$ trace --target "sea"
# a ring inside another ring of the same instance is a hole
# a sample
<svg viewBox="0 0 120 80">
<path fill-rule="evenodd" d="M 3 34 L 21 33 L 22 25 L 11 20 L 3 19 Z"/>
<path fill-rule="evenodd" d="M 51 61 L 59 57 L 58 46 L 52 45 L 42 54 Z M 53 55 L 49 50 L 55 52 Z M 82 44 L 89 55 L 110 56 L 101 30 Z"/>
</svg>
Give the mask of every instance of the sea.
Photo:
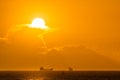
<svg viewBox="0 0 120 80">
<path fill-rule="evenodd" d="M 0 71 L 0 80 L 120 80 L 120 71 Z"/>
</svg>

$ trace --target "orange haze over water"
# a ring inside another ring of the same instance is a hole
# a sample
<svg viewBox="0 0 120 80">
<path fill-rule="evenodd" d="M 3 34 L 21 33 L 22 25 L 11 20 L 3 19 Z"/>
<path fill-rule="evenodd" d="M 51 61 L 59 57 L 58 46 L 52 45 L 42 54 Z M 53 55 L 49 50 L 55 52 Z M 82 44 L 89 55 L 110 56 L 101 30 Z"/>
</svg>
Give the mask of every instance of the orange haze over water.
<svg viewBox="0 0 120 80">
<path fill-rule="evenodd" d="M 73 68 L 78 69 L 83 69 L 81 70 L 88 69 L 120 69 L 120 67 L 115 67 L 114 68 L 115 64 L 120 64 L 120 34 L 120 1 L 118 0 L 98 0 L 100 1 L 94 0 L 49 0 L 0 0 L 0 38 L 1 36 L 0 45 L 0 69 L 3 70 L 8 70 L 37 69 L 41 66 L 53 67 L 59 69 L 64 69 L 70 66 L 73 66 Z M 57 29 L 57 30 L 49 32 L 44 35 L 42 39 L 35 36 L 42 33 L 38 31 L 34 31 L 33 29 L 28 29 L 24 28 L 18 31 L 8 33 L 10 29 L 15 29 L 16 25 L 23 24 L 29 24 L 35 18 L 41 18 L 45 20 L 46 25 L 53 29 Z M 98 60 L 94 57 L 97 56 L 92 54 L 95 54 L 100 55 Z M 102 62 L 103 56 L 108 58 L 107 60 L 105 59 L 106 63 L 104 63 L 104 59 Z M 109 68 L 110 64 L 109 61 L 110 62 L 114 63 L 113 67 Z M 44 49 L 44 43 L 46 44 L 48 49 Z M 90 58 L 94 59 L 90 64 L 89 60 Z M 86 48 L 77 47 L 75 46 L 83 46 Z M 4 39 L 7 33 L 8 37 Z M 82 59 L 80 56 L 84 56 L 84 58 Z M 94 62 L 96 59 L 99 62 L 96 62 Z M 98 66 L 98 63 L 102 63 Z M 83 60 L 84 61 L 82 63 L 81 60 Z M 109 64 L 106 64 L 107 62 L 108 61 Z M 107 67 L 102 67 L 102 66 L 106 66 Z M 65 47 L 67 46 L 68 48 Z M 78 55 L 79 57 L 77 58 Z M 61 61 L 64 60 L 66 61 Z M 59 65 L 62 64 L 64 65 Z M 89 67 L 84 67 L 87 66 Z"/>
</svg>

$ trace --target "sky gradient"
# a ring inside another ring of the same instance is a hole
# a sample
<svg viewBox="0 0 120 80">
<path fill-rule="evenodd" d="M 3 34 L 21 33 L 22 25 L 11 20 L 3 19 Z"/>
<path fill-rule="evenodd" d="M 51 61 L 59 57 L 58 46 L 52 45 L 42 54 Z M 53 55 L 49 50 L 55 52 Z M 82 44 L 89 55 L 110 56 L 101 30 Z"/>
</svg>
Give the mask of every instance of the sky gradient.
<svg viewBox="0 0 120 80">
<path fill-rule="evenodd" d="M 46 21 L 46 25 L 57 30 L 50 32 L 44 35 L 44 39 L 49 50 L 56 48 L 58 49 L 62 47 L 69 46 L 84 46 L 86 50 L 96 51 L 95 52 L 95 54 L 104 56 L 120 64 L 120 5 L 120 1 L 118 0 L 76 0 L 72 1 L 68 0 L 0 0 L 0 18 L 1 16 L 0 23 L 0 37 L 2 38 L 6 36 L 4 35 L 9 34 L 8 39 L 8 40 L 1 39 L 0 42 L 0 54 L 3 59 L 1 59 L 1 63 L 3 63 L 3 67 L 7 66 L 9 64 L 7 63 L 15 64 L 13 61 L 18 59 L 17 58 L 12 61 L 8 62 L 5 63 L 5 61 L 9 61 L 9 59 L 12 59 L 16 54 L 20 56 L 21 53 L 26 55 L 21 55 L 21 57 L 33 57 L 30 55 L 34 55 L 41 54 L 42 53 L 40 48 L 44 46 L 43 45 L 42 40 L 36 38 L 33 33 L 28 30 L 22 30 L 15 33 L 9 33 L 9 30 L 14 28 L 17 26 L 15 25 L 24 24 L 29 24 L 34 18 L 38 17 L 42 18 Z M 32 63 L 31 62 L 31 67 L 36 69 L 36 66 L 42 66 Z M 17 52 L 17 48 L 23 51 L 22 53 Z M 71 56 L 67 55 L 70 51 L 66 52 L 66 56 L 70 57 Z M 22 66 L 22 58 L 20 58 L 20 63 Z M 81 55 L 79 51 L 75 53 Z M 73 62 L 76 62 L 76 61 L 73 60 L 76 58 L 72 58 Z M 73 53 L 70 53 L 70 55 L 74 55 L 74 51 Z M 86 53 L 89 51 L 85 51 L 82 53 Z M 66 65 L 67 66 L 62 66 L 62 68 L 68 66 Z M 45 49 L 45 52 L 49 52 L 48 50 L 46 51 Z M 76 63 L 76 65 L 80 66 L 78 65 L 80 64 Z M 37 49 L 38 51 L 40 53 L 37 53 Z M 33 53 L 29 52 L 33 51 Z M 48 60 L 50 59 L 48 56 Z M 34 62 L 37 60 L 33 60 Z M 91 55 L 89 54 L 90 55 L 85 55 L 87 56 Z M 94 64 L 94 61 L 93 63 L 90 64 Z M 3 50 L 8 50 L 6 51 Z M 12 56 L 10 57 L 7 56 Z M 47 59 L 46 62 L 47 64 Z"/>
</svg>

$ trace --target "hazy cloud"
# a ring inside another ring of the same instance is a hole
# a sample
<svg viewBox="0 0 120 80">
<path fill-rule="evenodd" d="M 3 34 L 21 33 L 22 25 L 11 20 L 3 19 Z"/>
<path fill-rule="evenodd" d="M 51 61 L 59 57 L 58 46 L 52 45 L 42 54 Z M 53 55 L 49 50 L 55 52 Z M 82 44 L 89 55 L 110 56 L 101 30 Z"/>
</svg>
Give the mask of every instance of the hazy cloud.
<svg viewBox="0 0 120 80">
<path fill-rule="evenodd" d="M 38 47 L 30 47 L 15 45 L 8 45 L 4 44 L 4 46 L 0 46 L 1 47 L 0 54 L 1 52 L 0 60 L 1 58 L 0 62 L 1 64 L 0 69 L 40 69 L 38 68 L 42 66 L 45 67 L 52 67 L 56 69 L 67 69 L 69 67 L 73 67 L 75 69 L 88 70 L 95 69 L 93 70 L 100 69 L 120 69 L 120 64 L 109 58 L 99 54 L 94 51 L 89 49 L 84 46 L 66 46 L 53 48 L 47 49 Z M 43 54 L 44 53 L 46 54 Z"/>
</svg>

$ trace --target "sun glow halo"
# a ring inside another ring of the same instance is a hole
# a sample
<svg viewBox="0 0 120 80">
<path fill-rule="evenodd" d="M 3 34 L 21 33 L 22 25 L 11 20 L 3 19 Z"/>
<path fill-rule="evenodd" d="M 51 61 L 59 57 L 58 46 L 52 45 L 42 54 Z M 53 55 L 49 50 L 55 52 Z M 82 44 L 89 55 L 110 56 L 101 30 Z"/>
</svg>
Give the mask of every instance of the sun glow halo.
<svg viewBox="0 0 120 80">
<path fill-rule="evenodd" d="M 35 18 L 32 22 L 31 26 L 29 27 L 34 28 L 47 29 L 47 25 L 46 27 L 45 22 L 42 18 Z"/>
</svg>

